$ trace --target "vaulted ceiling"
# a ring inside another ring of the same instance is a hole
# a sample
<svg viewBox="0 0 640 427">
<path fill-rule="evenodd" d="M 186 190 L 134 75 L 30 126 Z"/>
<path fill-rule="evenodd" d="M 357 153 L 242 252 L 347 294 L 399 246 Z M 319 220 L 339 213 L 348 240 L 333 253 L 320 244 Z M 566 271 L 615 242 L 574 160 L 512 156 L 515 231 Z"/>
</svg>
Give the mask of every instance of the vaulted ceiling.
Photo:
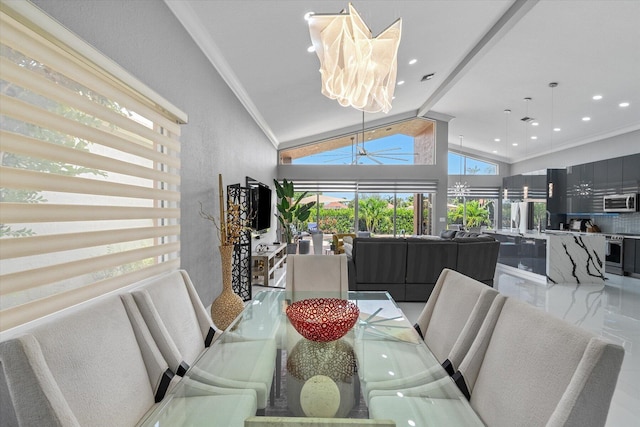
<svg viewBox="0 0 640 427">
<path fill-rule="evenodd" d="M 403 20 L 403 30 L 398 57 L 398 80 L 406 83 L 396 87 L 393 108 L 388 114 L 365 114 L 365 126 L 396 122 L 402 119 L 420 116 L 449 119 L 449 145 L 459 148 L 461 134 L 465 150 L 510 163 L 640 129 L 640 1 L 594 0 L 538 1 L 534 0 L 381 1 L 370 0 L 353 3 L 375 36 L 399 17 Z M 320 94 L 319 60 L 315 54 L 306 52 L 310 42 L 308 27 L 303 18 L 306 12 L 335 13 L 347 7 L 347 1 L 219 0 L 164 0 L 276 147 L 287 148 L 342 135 L 362 127 L 362 113 L 352 108 L 346 108 Z M 433 79 L 421 81 L 423 76 L 432 73 Z M 558 82 L 557 88 L 548 87 L 550 82 Z M 524 116 L 536 119 L 525 123 Z"/>
</svg>

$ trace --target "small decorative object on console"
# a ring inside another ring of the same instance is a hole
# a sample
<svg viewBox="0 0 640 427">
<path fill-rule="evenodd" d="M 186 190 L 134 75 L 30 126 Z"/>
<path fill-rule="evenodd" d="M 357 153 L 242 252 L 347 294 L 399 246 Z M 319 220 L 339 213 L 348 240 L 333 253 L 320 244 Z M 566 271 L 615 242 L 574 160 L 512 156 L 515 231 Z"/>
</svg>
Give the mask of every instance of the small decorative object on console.
<svg viewBox="0 0 640 427">
<path fill-rule="evenodd" d="M 345 335 L 354 325 L 359 315 L 359 308 L 354 304 L 346 300 L 335 298 L 312 298 L 302 300 L 295 302 L 287 307 L 286 312 L 287 316 L 296 330 L 304 337 L 312 341 L 325 342 L 337 340 Z"/>
</svg>

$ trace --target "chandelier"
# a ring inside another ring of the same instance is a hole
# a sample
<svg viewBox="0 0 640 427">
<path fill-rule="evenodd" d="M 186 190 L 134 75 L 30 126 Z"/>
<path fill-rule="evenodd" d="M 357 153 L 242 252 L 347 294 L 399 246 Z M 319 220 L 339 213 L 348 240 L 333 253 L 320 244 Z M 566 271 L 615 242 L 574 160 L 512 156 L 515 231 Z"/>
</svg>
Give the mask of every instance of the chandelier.
<svg viewBox="0 0 640 427">
<path fill-rule="evenodd" d="M 457 181 L 459 182 L 454 183 L 452 187 L 451 188 L 451 193 L 452 193 L 454 197 L 464 197 L 468 196 L 470 192 L 470 188 L 467 182 L 461 182 Z"/>
<path fill-rule="evenodd" d="M 320 70 L 322 81 L 322 94 L 331 99 L 336 99 L 341 106 L 351 106 L 367 113 L 390 112 L 395 87 L 397 70 L 397 55 L 401 34 L 401 19 L 397 20 L 375 38 L 353 6 L 349 3 L 349 11 L 336 14 L 311 14 L 308 19 L 309 29 L 312 43 L 320 61 Z"/>
</svg>

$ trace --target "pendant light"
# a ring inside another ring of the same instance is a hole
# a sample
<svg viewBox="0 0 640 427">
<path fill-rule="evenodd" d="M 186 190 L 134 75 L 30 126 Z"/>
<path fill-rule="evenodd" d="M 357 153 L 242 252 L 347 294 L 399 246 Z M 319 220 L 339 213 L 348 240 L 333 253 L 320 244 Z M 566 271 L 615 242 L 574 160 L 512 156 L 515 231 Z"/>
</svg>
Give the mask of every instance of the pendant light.
<svg viewBox="0 0 640 427">
<path fill-rule="evenodd" d="M 534 120 L 529 116 L 529 102 L 533 99 L 529 97 L 524 98 L 526 107 L 525 116 L 522 120 L 524 121 L 525 125 L 525 158 L 529 157 L 528 156 L 528 147 L 529 143 L 528 140 L 529 138 L 528 133 L 528 129 L 529 123 Z M 525 177 L 523 188 L 523 199 L 528 199 L 528 194 L 529 188 L 527 174 Z"/>
<path fill-rule="evenodd" d="M 509 145 L 508 128 L 508 120 L 510 113 L 511 115 L 511 111 L 510 109 L 506 109 L 504 110 L 505 118 L 505 154 L 508 160 Z M 508 198 L 508 188 L 505 187 L 503 191 L 503 200 L 507 200 Z"/>
<path fill-rule="evenodd" d="M 547 85 L 551 88 L 551 106 L 550 111 L 551 115 L 550 122 L 550 152 L 553 156 L 553 134 L 556 130 L 554 122 L 554 88 L 558 87 L 558 82 L 552 82 Z M 547 195 L 548 199 L 552 199 L 554 196 L 554 184 L 552 180 L 548 180 L 548 184 Z M 547 226 L 551 225 L 548 221 Z M 550 218 L 547 220 L 550 221 Z"/>
</svg>

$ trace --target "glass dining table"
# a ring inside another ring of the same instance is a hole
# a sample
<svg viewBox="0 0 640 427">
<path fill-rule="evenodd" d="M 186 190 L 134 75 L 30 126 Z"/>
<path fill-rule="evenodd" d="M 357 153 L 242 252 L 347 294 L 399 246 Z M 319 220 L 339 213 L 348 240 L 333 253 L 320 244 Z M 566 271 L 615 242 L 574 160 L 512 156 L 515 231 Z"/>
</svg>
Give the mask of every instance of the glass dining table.
<svg viewBox="0 0 640 427">
<path fill-rule="evenodd" d="M 302 420 L 313 419 L 316 425 L 354 425 L 348 419 L 360 419 L 359 425 L 411 426 L 432 425 L 483 425 L 481 420 L 413 327 L 402 311 L 387 292 L 350 292 L 342 295 L 326 292 L 298 292 L 294 295 L 284 290 L 266 290 L 258 292 L 227 330 L 206 349 L 178 383 L 139 421 L 141 426 L 215 425 L 193 415 L 198 412 L 200 405 L 216 405 L 213 395 L 228 394 L 231 402 L 234 395 L 246 395 L 263 372 L 258 372 L 267 357 L 274 358 L 273 354 L 242 354 L 246 371 L 242 372 L 243 384 L 223 389 L 200 387 L 192 372 L 205 370 L 212 366 L 223 367 L 238 356 L 237 347 L 228 344 L 273 339 L 278 350 L 273 363 L 273 375 L 267 407 L 247 416 L 241 407 L 234 411 L 231 404 L 220 409 L 231 412 L 228 425 L 249 426 L 302 425 Z M 342 337 L 334 341 L 322 342 L 308 340 L 298 333 L 286 315 L 286 308 L 293 302 L 312 298 L 339 298 L 347 300 L 359 308 L 359 315 L 353 327 Z M 399 412 L 396 400 L 411 396 L 412 410 Z M 184 396 L 199 396 L 195 403 L 184 405 Z M 333 424 L 342 420 L 344 424 Z"/>
</svg>

